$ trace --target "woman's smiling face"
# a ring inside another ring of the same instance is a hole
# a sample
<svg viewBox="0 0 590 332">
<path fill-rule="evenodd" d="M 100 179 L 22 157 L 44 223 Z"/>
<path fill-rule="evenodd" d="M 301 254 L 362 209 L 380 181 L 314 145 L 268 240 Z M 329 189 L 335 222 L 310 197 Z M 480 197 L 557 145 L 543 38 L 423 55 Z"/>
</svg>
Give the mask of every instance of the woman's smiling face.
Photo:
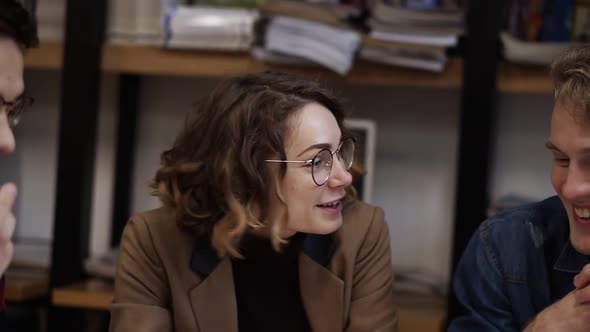
<svg viewBox="0 0 590 332">
<path fill-rule="evenodd" d="M 319 186 L 313 181 L 311 165 L 306 163 L 287 163 L 285 176 L 280 181 L 277 187 L 278 195 L 273 195 L 269 212 L 269 219 L 273 221 L 282 216 L 286 209 L 288 217 L 285 237 L 291 236 L 297 232 L 316 234 L 327 234 L 332 233 L 339 229 L 342 224 L 342 201 L 346 193 L 346 188 L 352 183 L 352 177 L 339 160 L 338 154 L 334 154 L 331 173 L 325 184 Z M 333 152 L 338 149 L 342 138 L 342 134 L 334 115 L 325 107 L 317 103 L 309 103 L 300 109 L 290 121 L 291 127 L 285 141 L 286 160 L 301 161 L 312 160 L 322 149 L 327 149 Z"/>
</svg>

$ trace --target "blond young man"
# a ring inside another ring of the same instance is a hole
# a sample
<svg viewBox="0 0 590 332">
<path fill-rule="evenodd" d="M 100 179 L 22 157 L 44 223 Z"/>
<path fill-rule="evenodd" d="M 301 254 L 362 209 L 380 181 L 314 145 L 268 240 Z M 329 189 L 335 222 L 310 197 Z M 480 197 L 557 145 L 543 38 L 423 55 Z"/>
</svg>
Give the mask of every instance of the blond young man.
<svg viewBox="0 0 590 332">
<path fill-rule="evenodd" d="M 463 310 L 462 314 L 454 319 L 449 326 L 449 331 L 526 331 L 530 332 L 547 331 L 590 331 L 590 44 L 570 49 L 555 60 L 551 67 L 555 99 L 550 132 L 546 145 L 553 156 L 551 181 L 557 195 L 540 202 L 502 212 L 483 223 L 473 236 L 458 266 L 454 281 L 454 292 Z"/>
</svg>

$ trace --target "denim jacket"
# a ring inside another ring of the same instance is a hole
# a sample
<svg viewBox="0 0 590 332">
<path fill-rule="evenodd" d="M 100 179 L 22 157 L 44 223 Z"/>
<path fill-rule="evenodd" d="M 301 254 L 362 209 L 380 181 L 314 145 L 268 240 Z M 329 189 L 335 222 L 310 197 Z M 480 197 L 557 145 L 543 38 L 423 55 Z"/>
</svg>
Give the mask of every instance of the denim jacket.
<svg viewBox="0 0 590 332">
<path fill-rule="evenodd" d="M 448 328 L 449 332 L 468 331 L 522 331 L 535 315 L 574 289 L 573 278 L 590 261 L 590 257 L 579 253 L 573 248 L 569 240 L 569 226 L 566 212 L 559 198 L 555 196 L 543 201 L 503 211 L 484 222 L 472 237 L 457 267 L 453 282 L 453 290 L 461 306 L 462 314 L 453 319 Z"/>
</svg>

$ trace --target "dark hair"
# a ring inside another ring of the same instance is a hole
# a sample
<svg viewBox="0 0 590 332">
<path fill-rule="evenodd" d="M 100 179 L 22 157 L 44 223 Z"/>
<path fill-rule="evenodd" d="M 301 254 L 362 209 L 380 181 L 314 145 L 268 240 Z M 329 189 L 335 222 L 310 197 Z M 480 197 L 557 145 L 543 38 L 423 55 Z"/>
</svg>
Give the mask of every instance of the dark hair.
<svg viewBox="0 0 590 332">
<path fill-rule="evenodd" d="M 254 215 L 264 220 L 268 213 L 269 195 L 274 176 L 265 160 L 274 155 L 285 160 L 284 142 L 291 128 L 291 119 L 302 107 L 313 102 L 321 104 L 332 112 L 342 132 L 342 138 L 351 136 L 344 125 L 344 113 L 342 105 L 331 93 L 316 82 L 281 73 L 265 72 L 256 74 L 248 74 L 231 78 L 219 84 L 197 107 L 188 117 L 184 128 L 176 139 L 172 148 L 161 154 L 161 167 L 157 172 L 152 187 L 165 206 L 172 208 L 175 212 L 177 225 L 182 229 L 198 236 L 206 236 L 221 257 L 228 253 L 238 258 L 237 242 L 247 229 L 263 226 Z M 271 240 L 276 250 L 284 240 L 279 236 L 286 225 L 286 220 L 274 222 L 271 231 Z M 286 163 L 279 166 L 278 180 L 282 179 L 286 171 Z M 354 192 L 351 186 L 347 198 L 354 199 Z"/>
<path fill-rule="evenodd" d="M 29 48 L 38 46 L 38 41 L 36 25 L 33 15 L 30 15 L 28 11 L 16 0 L 0 0 L 0 37 L 7 37 L 14 40 L 17 44 L 23 48 Z"/>
<path fill-rule="evenodd" d="M 563 53 L 554 60 L 551 66 L 551 77 L 553 81 L 554 89 L 554 95 L 556 102 L 566 103 L 574 106 L 573 110 L 577 118 L 581 119 L 586 122 L 590 122 L 590 43 L 572 47 Z"/>
</svg>

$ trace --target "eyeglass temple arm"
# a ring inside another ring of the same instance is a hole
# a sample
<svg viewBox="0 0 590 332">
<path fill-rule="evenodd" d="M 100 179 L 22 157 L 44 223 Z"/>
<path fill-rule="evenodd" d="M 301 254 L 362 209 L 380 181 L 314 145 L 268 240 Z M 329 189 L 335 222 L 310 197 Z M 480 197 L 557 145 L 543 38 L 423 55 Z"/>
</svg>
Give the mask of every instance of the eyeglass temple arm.
<svg viewBox="0 0 590 332">
<path fill-rule="evenodd" d="M 269 162 L 286 163 L 310 163 L 311 161 L 312 160 L 300 161 L 282 160 L 265 160 L 265 162 Z"/>
</svg>

